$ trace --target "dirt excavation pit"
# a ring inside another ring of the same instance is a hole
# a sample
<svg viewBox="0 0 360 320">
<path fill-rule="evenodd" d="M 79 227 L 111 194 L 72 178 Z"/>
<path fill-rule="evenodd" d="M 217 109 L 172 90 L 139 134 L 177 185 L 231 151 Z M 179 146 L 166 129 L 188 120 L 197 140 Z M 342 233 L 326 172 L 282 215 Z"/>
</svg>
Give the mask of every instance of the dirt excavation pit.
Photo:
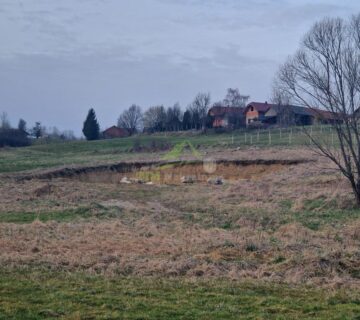
<svg viewBox="0 0 360 320">
<path fill-rule="evenodd" d="M 201 183 L 221 184 L 244 179 L 249 180 L 256 180 L 261 178 L 265 175 L 278 172 L 290 166 L 297 165 L 301 163 L 308 162 L 307 160 L 219 160 L 215 161 L 207 160 L 196 160 L 192 161 L 141 162 L 132 163 L 126 162 L 113 165 L 106 165 L 93 167 L 71 168 L 65 168 L 33 175 L 25 176 L 21 178 L 27 180 L 35 178 L 40 179 L 66 178 L 79 180 L 83 182 L 98 183 L 133 184 L 162 184 L 175 185 Z"/>
</svg>

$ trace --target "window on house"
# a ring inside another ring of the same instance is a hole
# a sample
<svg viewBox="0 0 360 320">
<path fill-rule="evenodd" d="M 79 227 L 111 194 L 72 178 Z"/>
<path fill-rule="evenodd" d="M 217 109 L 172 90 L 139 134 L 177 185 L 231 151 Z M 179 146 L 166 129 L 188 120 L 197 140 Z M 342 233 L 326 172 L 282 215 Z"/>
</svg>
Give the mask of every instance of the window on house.
<svg viewBox="0 0 360 320">
<path fill-rule="evenodd" d="M 254 111 L 254 109 L 251 105 L 250 110 L 250 111 Z"/>
</svg>

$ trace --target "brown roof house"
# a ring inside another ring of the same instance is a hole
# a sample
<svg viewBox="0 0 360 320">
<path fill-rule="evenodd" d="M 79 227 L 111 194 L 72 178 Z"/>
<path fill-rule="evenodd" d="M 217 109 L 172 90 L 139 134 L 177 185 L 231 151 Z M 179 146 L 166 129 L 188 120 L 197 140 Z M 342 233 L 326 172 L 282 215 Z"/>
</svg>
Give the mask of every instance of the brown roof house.
<svg viewBox="0 0 360 320">
<path fill-rule="evenodd" d="M 103 136 L 105 139 L 120 138 L 126 137 L 130 135 L 128 130 L 124 128 L 120 128 L 116 126 L 113 126 L 103 131 Z"/>
<path fill-rule="evenodd" d="M 311 108 L 302 106 L 270 104 L 268 103 L 250 102 L 245 109 L 246 121 L 246 126 L 261 125 L 291 126 L 295 125 L 300 126 L 318 124 L 327 124 L 340 123 L 342 122 L 342 118 L 340 114 L 334 113 L 316 108 Z"/>
<path fill-rule="evenodd" d="M 263 103 L 257 102 L 250 102 L 245 109 L 244 114 L 245 112 L 246 123 L 247 127 L 253 123 L 262 123 L 265 119 L 265 113 L 270 109 L 272 105 L 267 103 L 267 102 Z"/>
<path fill-rule="evenodd" d="M 215 128 L 225 128 L 232 129 L 246 125 L 245 124 L 245 119 L 244 112 L 245 108 L 237 107 L 214 106 L 209 110 L 208 115 L 211 119 L 212 127 Z"/>
<path fill-rule="evenodd" d="M 283 105 L 272 104 L 269 110 L 265 113 L 265 117 L 264 122 L 268 124 L 275 124 L 281 126 L 293 126 L 295 125 L 300 126 L 309 125 L 313 124 L 314 120 L 314 116 L 312 110 L 306 107 L 297 106 L 291 105 L 281 106 Z"/>
</svg>

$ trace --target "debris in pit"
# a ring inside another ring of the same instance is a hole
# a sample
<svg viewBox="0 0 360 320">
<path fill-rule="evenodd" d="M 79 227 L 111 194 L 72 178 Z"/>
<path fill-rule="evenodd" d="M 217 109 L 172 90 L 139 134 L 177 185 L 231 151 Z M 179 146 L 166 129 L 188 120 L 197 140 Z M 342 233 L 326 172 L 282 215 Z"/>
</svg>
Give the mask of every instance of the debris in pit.
<svg viewBox="0 0 360 320">
<path fill-rule="evenodd" d="M 132 183 L 139 184 L 143 184 L 146 182 L 144 180 L 136 178 L 131 178 L 130 181 Z"/>
<path fill-rule="evenodd" d="M 182 176 L 181 179 L 181 183 L 187 184 L 191 184 L 195 182 L 196 178 L 193 176 Z"/>
<path fill-rule="evenodd" d="M 120 183 L 127 184 L 131 184 L 131 182 L 126 176 L 122 178 L 120 182 Z"/>
<path fill-rule="evenodd" d="M 219 185 L 223 185 L 224 183 L 224 179 L 221 177 L 216 177 L 214 178 L 209 178 L 207 181 L 208 184 Z"/>
</svg>

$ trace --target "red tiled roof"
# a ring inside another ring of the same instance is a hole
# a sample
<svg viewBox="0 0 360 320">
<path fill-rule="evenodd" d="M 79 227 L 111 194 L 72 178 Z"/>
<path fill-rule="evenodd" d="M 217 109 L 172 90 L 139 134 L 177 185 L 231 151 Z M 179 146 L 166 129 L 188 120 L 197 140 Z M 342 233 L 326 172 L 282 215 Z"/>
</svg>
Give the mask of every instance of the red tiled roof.
<svg viewBox="0 0 360 320">
<path fill-rule="evenodd" d="M 302 107 L 289 105 L 289 107 L 296 108 L 302 108 L 303 110 L 308 112 L 312 116 L 320 118 L 324 120 L 333 120 L 340 119 L 341 115 L 336 113 L 325 110 L 323 110 L 316 108 Z M 276 107 L 279 105 L 267 103 L 252 102 L 247 105 L 246 110 L 251 106 L 256 110 L 260 112 L 267 112 L 270 108 L 274 107 Z"/>
<path fill-rule="evenodd" d="M 264 103 L 256 102 L 252 102 L 247 105 L 246 110 L 251 106 L 254 107 L 255 110 L 259 112 L 265 112 L 269 110 L 272 106 L 275 106 L 272 104 L 270 104 L 266 102 Z"/>
<path fill-rule="evenodd" d="M 210 109 L 208 113 L 212 116 L 223 116 L 226 114 L 240 114 L 244 113 L 245 108 L 237 107 L 228 107 L 217 106 L 210 108 Z"/>
</svg>

